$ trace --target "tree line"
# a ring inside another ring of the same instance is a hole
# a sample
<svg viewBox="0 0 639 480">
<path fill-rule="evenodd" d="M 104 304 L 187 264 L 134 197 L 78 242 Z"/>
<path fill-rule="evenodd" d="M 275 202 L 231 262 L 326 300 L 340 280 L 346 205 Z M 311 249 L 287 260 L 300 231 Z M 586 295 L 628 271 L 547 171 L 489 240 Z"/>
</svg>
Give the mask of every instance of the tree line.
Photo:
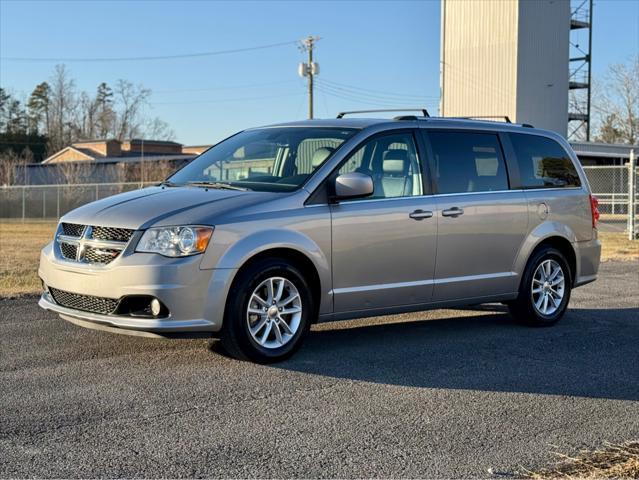
<svg viewBox="0 0 639 480">
<path fill-rule="evenodd" d="M 592 113 L 595 130 L 594 140 L 606 143 L 615 143 L 635 145 L 639 144 L 639 55 L 635 55 L 627 64 L 614 64 L 609 67 L 607 72 L 599 81 L 595 80 L 593 98 Z"/>
<path fill-rule="evenodd" d="M 143 137 L 161 140 L 173 140 L 175 135 L 169 125 L 158 117 L 150 117 L 144 112 L 152 92 L 148 88 L 120 78 L 112 87 L 104 82 L 100 83 L 94 92 L 79 91 L 66 66 L 57 64 L 49 80 L 37 84 L 26 100 L 21 100 L 0 86 L 0 184 L 12 184 L 12 172 L 16 164 L 38 162 L 72 143 L 82 140 L 114 138 L 120 140 Z"/>
</svg>

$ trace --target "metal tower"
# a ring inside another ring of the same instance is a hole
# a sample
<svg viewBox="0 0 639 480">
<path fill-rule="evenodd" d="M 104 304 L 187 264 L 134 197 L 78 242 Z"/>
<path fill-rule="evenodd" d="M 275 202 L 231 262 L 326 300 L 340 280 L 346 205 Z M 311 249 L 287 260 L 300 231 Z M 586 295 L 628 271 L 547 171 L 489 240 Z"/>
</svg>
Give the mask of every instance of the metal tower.
<svg viewBox="0 0 639 480">
<path fill-rule="evenodd" d="M 574 140 L 583 140 L 590 141 L 591 119 L 591 96 L 592 34 L 592 20 L 593 0 L 572 0 L 571 5 L 570 33 L 569 90 L 568 138 Z M 587 33 L 587 45 L 580 41 L 583 33 Z"/>
</svg>

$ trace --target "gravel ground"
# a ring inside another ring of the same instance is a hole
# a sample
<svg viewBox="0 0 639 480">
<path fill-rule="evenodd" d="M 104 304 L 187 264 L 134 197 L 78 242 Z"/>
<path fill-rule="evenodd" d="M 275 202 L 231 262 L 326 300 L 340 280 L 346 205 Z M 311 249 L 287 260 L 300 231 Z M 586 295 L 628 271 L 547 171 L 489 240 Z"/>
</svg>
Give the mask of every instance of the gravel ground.
<svg viewBox="0 0 639 480">
<path fill-rule="evenodd" d="M 494 477 L 544 465 L 553 460 L 552 452 L 639 438 L 639 263 L 603 263 L 599 281 L 575 291 L 568 315 L 553 329 L 533 329 L 515 325 L 500 306 L 471 310 L 439 311 L 319 325 L 293 360 L 269 367 L 235 361 L 220 354 L 217 343 L 204 340 L 162 340 L 123 336 L 79 328 L 37 308 L 34 297 L 0 301 L 0 477 L 198 477 Z"/>
</svg>

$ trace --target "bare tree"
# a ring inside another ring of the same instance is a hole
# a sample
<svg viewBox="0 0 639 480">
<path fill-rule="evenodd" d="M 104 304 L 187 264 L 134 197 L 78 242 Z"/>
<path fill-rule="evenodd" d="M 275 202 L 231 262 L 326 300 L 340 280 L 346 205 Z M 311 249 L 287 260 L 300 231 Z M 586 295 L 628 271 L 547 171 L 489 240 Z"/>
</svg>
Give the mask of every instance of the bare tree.
<svg viewBox="0 0 639 480">
<path fill-rule="evenodd" d="M 596 87 L 593 104 L 597 129 L 596 140 L 608 143 L 620 143 L 637 144 L 639 140 L 639 54 L 627 64 L 615 64 L 610 66 L 607 74 L 602 84 Z"/>
<path fill-rule="evenodd" d="M 173 173 L 177 169 L 176 165 L 172 162 L 168 160 L 162 160 L 158 161 L 147 162 L 148 167 L 147 168 L 146 177 L 145 181 L 154 182 L 159 182 L 163 181 Z"/>
<path fill-rule="evenodd" d="M 23 183 L 27 183 L 26 172 L 26 165 L 33 162 L 33 155 L 30 149 L 27 147 L 19 154 L 11 149 L 0 153 L 0 185 L 8 186 L 18 184 L 19 170 L 23 169 Z"/>
<path fill-rule="evenodd" d="M 58 171 L 60 172 L 63 182 L 67 184 L 75 184 L 90 183 L 94 180 L 95 164 L 90 161 L 71 161 L 67 162 L 61 162 L 57 164 Z"/>
<path fill-rule="evenodd" d="M 90 97 L 86 92 L 82 92 L 80 95 L 79 107 L 81 120 L 80 125 L 81 137 L 85 139 L 92 139 L 96 138 L 97 125 L 98 109 L 99 107 L 96 100 Z"/>
<path fill-rule="evenodd" d="M 114 91 L 117 102 L 119 106 L 118 116 L 116 122 L 116 133 L 115 137 L 119 140 L 129 139 L 139 136 L 142 132 L 142 109 L 146 103 L 151 92 L 147 89 L 140 85 L 136 86 L 128 81 L 120 79 L 117 83 Z"/>
<path fill-rule="evenodd" d="M 171 140 L 171 141 L 175 139 L 175 134 L 174 130 L 170 128 L 169 124 L 157 117 L 148 120 L 145 124 L 143 131 L 143 135 L 147 138 L 158 140 Z"/>
<path fill-rule="evenodd" d="M 51 99 L 50 116 L 51 128 L 48 133 L 49 137 L 49 151 L 56 151 L 68 145 L 77 139 L 77 128 L 74 128 L 74 114 L 76 113 L 77 99 L 74 81 L 69 77 L 69 73 L 64 65 L 56 65 L 51 82 L 51 91 L 50 95 Z"/>
<path fill-rule="evenodd" d="M 8 150 L 0 154 L 0 185 L 7 186 L 15 184 L 16 180 L 17 166 L 21 164 L 22 162 L 19 155 L 12 150 Z"/>
</svg>

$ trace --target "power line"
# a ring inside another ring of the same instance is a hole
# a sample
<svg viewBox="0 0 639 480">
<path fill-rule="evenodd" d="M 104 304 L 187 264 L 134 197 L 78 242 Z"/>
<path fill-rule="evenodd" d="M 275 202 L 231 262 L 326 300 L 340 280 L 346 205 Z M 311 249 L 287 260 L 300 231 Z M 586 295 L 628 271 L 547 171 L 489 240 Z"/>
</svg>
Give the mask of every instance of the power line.
<svg viewBox="0 0 639 480">
<path fill-rule="evenodd" d="M 362 92 L 356 92 L 338 88 L 318 80 L 318 85 L 320 85 L 326 89 L 339 94 L 361 98 L 368 100 L 378 100 L 392 102 L 404 102 L 408 101 L 417 102 L 423 102 L 430 99 L 427 97 L 392 97 L 383 95 L 373 94 Z M 436 100 L 433 96 L 430 100 Z"/>
<path fill-rule="evenodd" d="M 398 97 L 415 98 L 429 98 L 438 99 L 438 96 L 431 96 L 411 94 L 400 93 L 377 90 L 364 88 L 359 87 L 345 84 L 322 78 L 322 81 L 328 84 L 330 84 L 336 88 L 340 88 L 344 90 L 350 90 L 356 92 L 369 92 L 386 96 Z"/>
<path fill-rule="evenodd" d="M 230 98 L 219 99 L 205 100 L 181 101 L 169 102 L 149 102 L 149 104 L 154 105 L 177 105 L 200 104 L 219 103 L 237 101 L 252 101 L 276 98 L 297 96 L 302 95 L 301 91 L 296 93 L 291 93 L 276 95 L 264 96 L 252 97 Z"/>
<path fill-rule="evenodd" d="M 97 57 L 93 58 L 63 57 L 56 58 L 42 57 L 0 57 L 0 60 L 5 61 L 28 62 L 109 62 L 132 61 L 143 61 L 164 60 L 205 57 L 236 53 L 273 48 L 289 45 L 293 45 L 298 43 L 298 41 L 289 41 L 276 43 L 235 49 L 213 51 L 183 54 L 155 56 L 121 57 Z"/>
<path fill-rule="evenodd" d="M 357 98 L 352 96 L 346 95 L 325 89 L 325 86 L 321 85 L 317 85 L 317 89 L 322 92 L 326 94 L 343 100 L 347 100 L 351 102 L 368 105 L 375 106 L 398 107 L 398 103 L 401 100 L 383 100 L 369 99 Z M 421 102 L 427 105 L 430 102 Z"/>
<path fill-rule="evenodd" d="M 279 81 L 260 83 L 237 85 L 232 85 L 213 87 L 209 88 L 191 89 L 162 90 L 152 90 L 153 94 L 187 93 L 191 93 L 211 91 L 224 90 L 228 90 L 250 88 L 285 84 L 289 84 L 294 82 L 297 83 L 297 80 L 286 80 L 282 81 Z"/>
</svg>

